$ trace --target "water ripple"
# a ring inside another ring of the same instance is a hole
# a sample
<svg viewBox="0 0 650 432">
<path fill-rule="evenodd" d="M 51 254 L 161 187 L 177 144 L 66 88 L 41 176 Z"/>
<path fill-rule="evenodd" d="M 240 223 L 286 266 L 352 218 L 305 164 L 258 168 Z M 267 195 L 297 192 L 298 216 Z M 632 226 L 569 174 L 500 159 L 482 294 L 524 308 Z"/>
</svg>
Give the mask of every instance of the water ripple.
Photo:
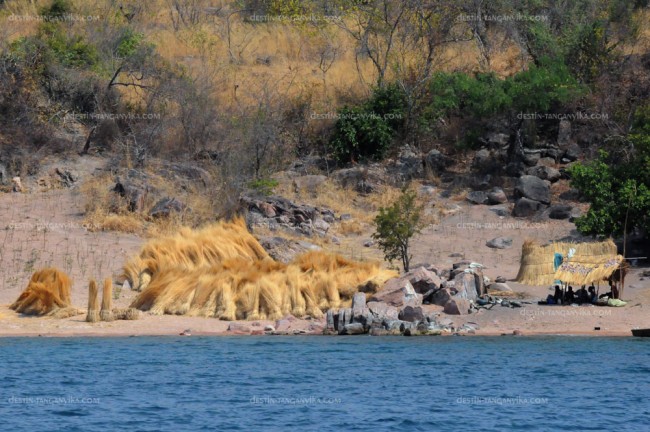
<svg viewBox="0 0 650 432">
<path fill-rule="evenodd" d="M 127 429 L 131 431 L 238 430 L 406 430 L 413 431 L 448 430 L 644 430 L 649 414 L 646 401 L 649 391 L 647 357 L 649 345 L 633 338 L 573 338 L 551 337 L 512 338 L 240 337 L 218 338 L 211 337 L 171 338 L 140 337 L 136 338 L 0 339 L 0 414 L 3 419 L 2 430 L 39 430 L 47 419 L 56 418 L 61 430 L 72 431 Z"/>
</svg>

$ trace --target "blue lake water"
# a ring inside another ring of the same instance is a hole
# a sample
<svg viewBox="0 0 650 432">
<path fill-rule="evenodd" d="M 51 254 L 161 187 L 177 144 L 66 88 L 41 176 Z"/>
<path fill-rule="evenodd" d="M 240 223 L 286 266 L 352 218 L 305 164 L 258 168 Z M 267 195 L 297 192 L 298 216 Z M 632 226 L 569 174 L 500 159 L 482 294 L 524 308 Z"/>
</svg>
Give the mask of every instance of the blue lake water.
<svg viewBox="0 0 650 432">
<path fill-rule="evenodd" d="M 161 431 L 237 430 L 246 431 L 329 430 L 348 431 L 363 430 L 434 431 L 541 430 L 638 431 L 650 429 L 650 339 L 626 338 L 545 337 L 221 337 L 47 338 L 0 338 L 0 431 Z"/>
</svg>

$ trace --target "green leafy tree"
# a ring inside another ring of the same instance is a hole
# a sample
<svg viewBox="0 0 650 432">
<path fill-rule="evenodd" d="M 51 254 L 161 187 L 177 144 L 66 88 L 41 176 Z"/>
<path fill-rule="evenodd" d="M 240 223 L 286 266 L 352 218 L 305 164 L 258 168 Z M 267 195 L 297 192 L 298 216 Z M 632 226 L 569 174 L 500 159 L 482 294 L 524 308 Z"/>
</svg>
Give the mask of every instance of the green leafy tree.
<svg viewBox="0 0 650 432">
<path fill-rule="evenodd" d="M 398 199 L 389 207 L 379 209 L 379 213 L 374 220 L 376 227 L 376 231 L 372 237 L 378 241 L 379 247 L 383 250 L 385 259 L 392 263 L 393 260 L 400 259 L 403 265 L 404 271 L 409 271 L 412 256 L 410 254 L 410 242 L 412 237 L 420 232 L 422 228 L 422 213 L 423 207 L 417 203 L 415 191 L 404 190 Z"/>
<path fill-rule="evenodd" d="M 587 213 L 575 221 L 579 231 L 584 234 L 601 236 L 620 235 L 635 228 L 641 228 L 646 234 L 650 232 L 650 105 L 638 111 L 632 132 L 627 138 L 627 156 L 615 155 L 602 151 L 598 159 L 589 163 L 576 164 L 570 168 L 572 186 L 579 190 L 591 205 Z"/>
</svg>

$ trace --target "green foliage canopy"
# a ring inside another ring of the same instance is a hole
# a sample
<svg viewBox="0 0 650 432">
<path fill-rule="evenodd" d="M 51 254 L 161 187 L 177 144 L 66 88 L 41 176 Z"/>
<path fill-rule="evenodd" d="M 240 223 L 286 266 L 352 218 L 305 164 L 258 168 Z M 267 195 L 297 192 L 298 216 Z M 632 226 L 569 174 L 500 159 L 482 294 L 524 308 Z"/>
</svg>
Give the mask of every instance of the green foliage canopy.
<svg viewBox="0 0 650 432">
<path fill-rule="evenodd" d="M 404 271 L 409 271 L 410 263 L 412 257 L 410 254 L 410 241 L 412 237 L 420 232 L 422 227 L 422 215 L 423 207 L 417 203 L 417 197 L 416 192 L 409 190 L 404 190 L 397 200 L 389 207 L 379 209 L 379 213 L 374 220 L 376 228 L 373 238 L 377 240 L 379 246 L 384 253 L 385 259 L 392 263 L 393 260 L 400 259 L 403 265 Z"/>
</svg>

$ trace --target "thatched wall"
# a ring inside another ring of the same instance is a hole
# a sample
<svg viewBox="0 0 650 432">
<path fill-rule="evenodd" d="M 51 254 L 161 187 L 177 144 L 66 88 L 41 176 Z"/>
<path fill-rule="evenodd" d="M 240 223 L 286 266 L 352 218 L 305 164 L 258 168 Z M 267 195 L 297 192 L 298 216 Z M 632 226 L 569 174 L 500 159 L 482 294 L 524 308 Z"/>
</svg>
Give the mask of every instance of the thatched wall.
<svg viewBox="0 0 650 432">
<path fill-rule="evenodd" d="M 612 240 L 600 242 L 583 243 L 557 242 L 542 246 L 528 239 L 522 246 L 521 264 L 516 280 L 520 283 L 528 285 L 552 285 L 556 279 L 554 264 L 554 253 L 561 253 L 565 258 L 568 252 L 571 248 L 577 250 L 570 261 L 587 265 L 601 264 L 616 256 L 617 252 L 616 246 Z"/>
</svg>

